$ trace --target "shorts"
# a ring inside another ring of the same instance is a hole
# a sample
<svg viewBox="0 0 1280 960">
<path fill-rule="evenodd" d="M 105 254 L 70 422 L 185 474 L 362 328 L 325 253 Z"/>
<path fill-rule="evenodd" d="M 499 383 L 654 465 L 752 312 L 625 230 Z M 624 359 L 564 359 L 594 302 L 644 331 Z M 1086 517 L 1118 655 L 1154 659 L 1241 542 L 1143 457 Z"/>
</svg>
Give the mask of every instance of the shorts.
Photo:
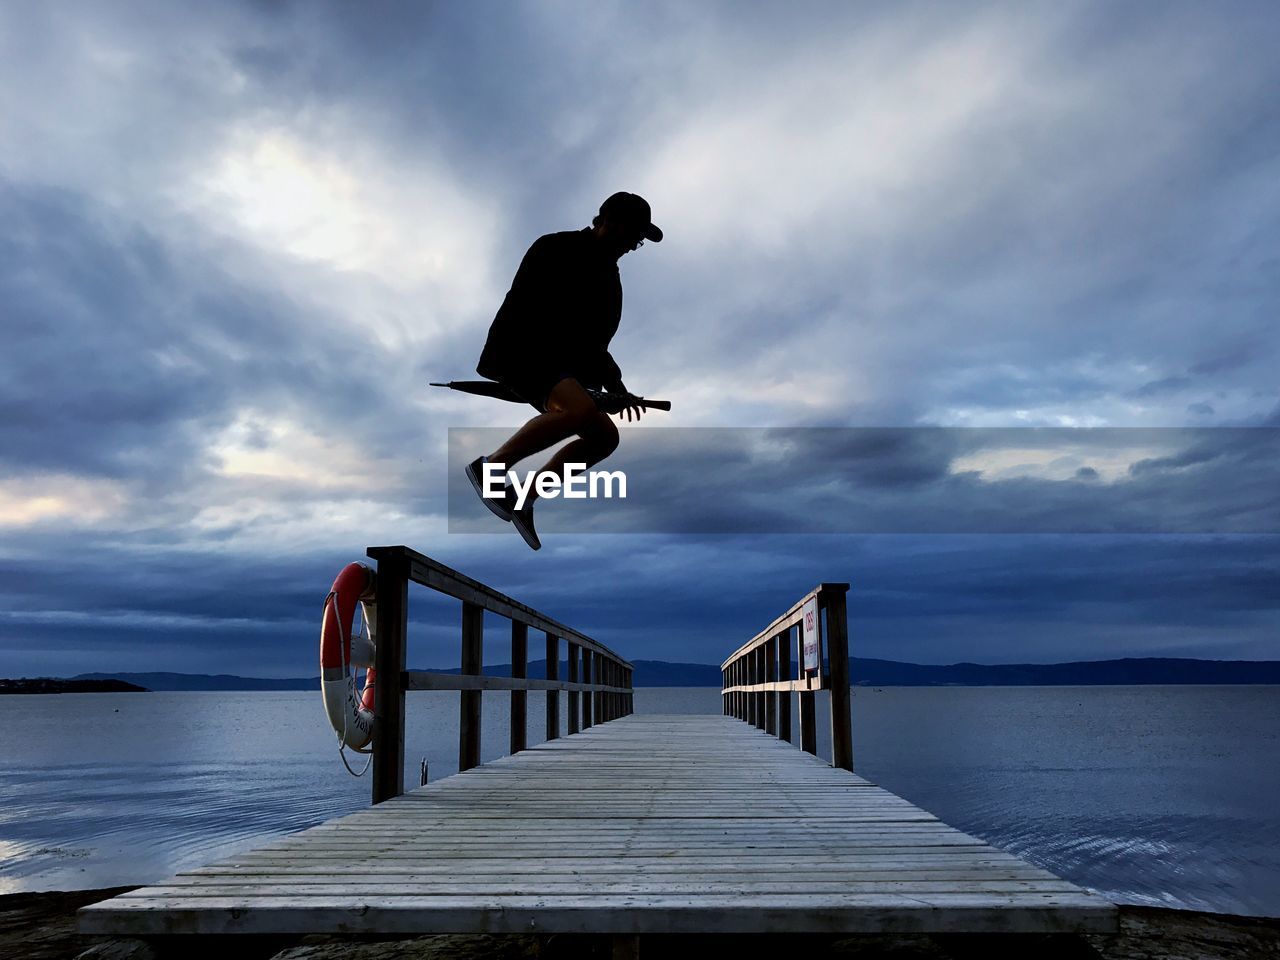
<svg viewBox="0 0 1280 960">
<path fill-rule="evenodd" d="M 538 370 L 532 370 L 515 373 L 499 378 L 499 382 L 511 389 L 527 402 L 540 412 L 546 412 L 546 401 L 551 391 L 561 380 L 577 376 L 571 372 L 550 373 Z"/>
</svg>

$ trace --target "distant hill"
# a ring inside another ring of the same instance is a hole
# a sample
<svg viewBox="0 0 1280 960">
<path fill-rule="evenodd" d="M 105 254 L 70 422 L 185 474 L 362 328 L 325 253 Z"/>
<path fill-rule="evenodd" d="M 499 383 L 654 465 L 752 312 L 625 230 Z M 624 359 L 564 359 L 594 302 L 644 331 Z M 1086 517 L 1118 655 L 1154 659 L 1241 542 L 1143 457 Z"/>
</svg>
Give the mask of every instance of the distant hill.
<svg viewBox="0 0 1280 960">
<path fill-rule="evenodd" d="M 1011 664 L 989 665 L 962 663 L 943 666 L 913 664 L 884 660 L 852 658 L 851 675 L 854 684 L 888 686 L 936 686 L 940 685 L 997 686 L 1141 685 L 1148 684 L 1280 684 L 1280 661 L 1229 661 L 1176 658 L 1131 658 L 1051 664 Z"/>
<path fill-rule="evenodd" d="M 1051 664 L 979 664 L 925 665 L 877 659 L 852 658 L 851 675 L 854 685 L 881 686 L 1036 686 L 1178 684 L 1280 684 L 1280 661 L 1227 661 L 1168 658 L 1136 658 Z M 120 680 L 156 691 L 211 690 L 319 690 L 319 677 L 278 679 L 172 673 L 91 673 L 78 675 L 74 681 Z M 721 676 L 717 665 L 635 660 L 635 687 L 720 687 Z M 528 675 L 533 678 L 545 678 L 545 660 L 529 663 Z M 485 665 L 485 674 L 510 676 L 510 664 Z M 434 668 L 432 672 L 459 673 L 460 668 Z M 559 677 L 567 677 L 567 661 L 561 661 Z"/>
<path fill-rule="evenodd" d="M 191 674 L 164 672 L 90 673 L 77 675 L 73 680 L 95 680 L 118 679 L 143 686 L 154 691 L 196 691 L 319 690 L 319 677 L 309 678 L 255 678 L 221 674 L 217 675 Z"/>
<path fill-rule="evenodd" d="M 146 688 L 114 678 L 94 679 L 28 678 L 0 679 L 0 695 L 11 694 L 43 694 L 117 692 L 148 692 Z"/>
<path fill-rule="evenodd" d="M 306 678 L 249 678 L 230 675 L 212 675 L 154 672 L 141 673 L 89 673 L 78 675 L 75 680 L 123 679 L 157 691 L 278 690 L 319 690 L 320 676 Z M 720 669 L 713 665 L 670 663 L 659 661 L 633 661 L 636 686 L 656 687 L 719 686 L 721 681 Z M 527 673 L 529 677 L 541 679 L 546 677 L 546 660 L 529 661 Z M 484 672 L 491 675 L 510 676 L 510 664 L 485 665 Z M 427 667 L 418 669 L 441 673 L 458 674 L 461 668 Z M 568 663 L 566 659 L 559 664 L 559 677 L 568 678 Z"/>
</svg>

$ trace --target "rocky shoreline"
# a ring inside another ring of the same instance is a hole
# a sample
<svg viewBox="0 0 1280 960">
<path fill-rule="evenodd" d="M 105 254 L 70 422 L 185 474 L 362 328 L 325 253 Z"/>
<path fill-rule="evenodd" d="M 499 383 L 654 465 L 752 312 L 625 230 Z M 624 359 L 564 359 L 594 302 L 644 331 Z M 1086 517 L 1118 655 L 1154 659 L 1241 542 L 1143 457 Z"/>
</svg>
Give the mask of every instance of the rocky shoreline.
<svg viewBox="0 0 1280 960">
<path fill-rule="evenodd" d="M 1256 918 L 1157 908 L 1121 906 L 1121 932 L 1115 936 L 1051 937 L 1018 935 L 806 937 L 803 952 L 807 959 L 888 957 L 903 960 L 964 960 L 968 958 L 1099 958 L 1103 960 L 1258 960 L 1280 958 L 1280 918 Z M 236 937 L 234 943 L 237 960 L 580 960 L 611 957 L 611 939 L 606 936 L 448 936 L 385 939 L 330 936 Z M 77 934 L 74 914 L 81 906 L 107 899 L 134 888 L 122 887 L 87 891 L 22 893 L 0 896 L 0 960 L 163 960 L 201 956 L 189 939 L 113 940 Z M 796 937 L 737 937 L 655 936 L 642 939 L 642 954 L 656 956 L 713 951 L 748 958 L 794 955 L 798 946 Z M 227 948 L 207 941 L 198 945 L 220 953 Z"/>
</svg>

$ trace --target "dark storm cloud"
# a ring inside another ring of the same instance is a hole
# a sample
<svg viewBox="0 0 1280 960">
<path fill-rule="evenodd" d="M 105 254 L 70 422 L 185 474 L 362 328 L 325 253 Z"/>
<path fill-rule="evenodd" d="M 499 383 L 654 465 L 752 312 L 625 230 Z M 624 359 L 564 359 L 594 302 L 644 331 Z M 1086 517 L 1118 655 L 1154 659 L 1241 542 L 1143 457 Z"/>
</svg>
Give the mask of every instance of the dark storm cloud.
<svg viewBox="0 0 1280 960">
<path fill-rule="evenodd" d="M 1177 375 L 1164 378 L 1146 383 L 1132 392 L 1133 396 L 1140 398 L 1152 397 L 1163 393 L 1176 392 L 1182 391 L 1193 382 L 1189 377 Z"/>
<path fill-rule="evenodd" d="M 1273 481 L 1280 470 L 1280 433 L 1269 428 L 1162 429 L 1158 428 L 1034 429 L 859 428 L 677 429 L 631 430 L 627 447 L 601 468 L 627 475 L 626 500 L 598 498 L 540 507 L 544 530 L 572 532 L 869 533 L 1280 533 L 1280 500 Z M 461 470 L 479 452 L 495 449 L 504 437 L 499 430 L 450 430 L 450 528 L 459 532 L 492 529 L 490 514 L 479 505 Z M 1106 462 L 1117 482 L 1097 483 L 1102 473 L 1087 461 Z M 516 469 L 522 478 L 534 464 Z"/>
<path fill-rule="evenodd" d="M 0 357 L 0 568 L 4 572 L 0 674 L 118 667 L 299 674 L 313 672 L 318 604 L 335 571 L 370 543 L 406 541 L 637 657 L 713 661 L 819 580 L 854 579 L 859 653 L 913 659 L 1055 659 L 1139 652 L 1274 657 L 1276 547 L 1273 538 L 725 537 L 706 532 L 826 530 L 834 511 L 855 529 L 1274 530 L 1273 454 L 1220 431 L 1125 458 L 1101 433 L 1057 464 L 1019 464 L 1014 443 L 952 431 L 795 431 L 752 446 L 706 439 L 693 449 L 627 429 L 617 460 L 638 485 L 627 530 L 678 529 L 680 536 L 565 536 L 557 523 L 610 530 L 610 516 L 546 507 L 547 548 L 531 556 L 510 536 L 444 536 L 446 428 L 518 421 L 522 412 L 425 390 L 424 381 L 470 376 L 488 323 L 524 250 L 539 233 L 584 226 L 604 195 L 622 187 L 647 194 L 668 237 L 622 261 L 628 308 L 614 350 L 634 388 L 675 400 L 672 426 L 1074 426 L 1280 423 L 1275 381 L 1277 79 L 1279 20 L 1268 4 L 1028 7 L 1020 4 L 512 4 L 495 11 L 464 4 L 139 3 L 6 6 L 0 17 L 0 316 L 8 348 Z M 424 663 L 448 663 L 456 646 L 456 609 L 418 598 Z"/>
<path fill-rule="evenodd" d="M 716 662 L 822 579 L 851 580 L 850 609 L 857 654 L 921 662 L 950 662 L 960 659 L 1046 662 L 1096 656 L 1187 655 L 1256 656 L 1267 649 L 1256 633 L 1275 616 L 1274 588 L 1280 569 L 1276 538 L 1085 538 L 958 537 L 954 538 L 689 537 L 629 539 L 626 549 L 604 553 L 571 537 L 569 553 L 552 563 L 556 576 L 531 578 L 516 554 L 499 550 L 468 563 L 446 551 L 434 555 L 586 632 L 631 658 Z M 72 561 L 50 565 L 51 582 L 81 594 L 56 620 L 23 614 L 23 604 L 41 605 L 58 598 L 6 587 L 6 663 L 30 673 L 66 652 L 90 669 L 187 669 L 211 672 L 251 672 L 306 676 L 314 671 L 320 608 L 326 583 L 349 556 L 335 553 L 281 566 L 266 559 L 217 562 L 203 552 L 157 558 L 104 546 L 95 551 L 119 573 L 113 582 L 98 573 L 77 575 Z M 415 587 L 411 594 L 410 662 L 424 667 L 455 664 L 460 632 L 458 602 Z M 510 653 L 502 624 L 492 624 L 486 642 L 487 660 L 501 663 Z M 592 556 L 593 578 L 584 584 L 575 554 Z M 6 569 L 5 584 L 19 583 L 26 567 Z M 719 560 L 728 551 L 736 558 L 732 567 Z"/>
<path fill-rule="evenodd" d="M 633 657 L 716 663 L 822 580 L 850 580 L 849 610 L 856 655 L 923 662 L 1028 660 L 1040 662 L 1120 656 L 1202 655 L 1211 648 L 1228 657 L 1257 656 L 1270 648 L 1257 631 L 1276 616 L 1275 584 L 1280 573 L 1278 538 L 957 536 L 944 538 L 771 536 L 627 538 L 625 554 L 593 552 L 590 588 L 576 575 L 524 584 L 523 566 L 506 557 L 466 571 L 498 585 L 521 584 L 520 596 Z M 725 553 L 735 557 L 732 567 L 720 562 Z M 571 553 L 563 570 L 576 570 Z"/>
</svg>

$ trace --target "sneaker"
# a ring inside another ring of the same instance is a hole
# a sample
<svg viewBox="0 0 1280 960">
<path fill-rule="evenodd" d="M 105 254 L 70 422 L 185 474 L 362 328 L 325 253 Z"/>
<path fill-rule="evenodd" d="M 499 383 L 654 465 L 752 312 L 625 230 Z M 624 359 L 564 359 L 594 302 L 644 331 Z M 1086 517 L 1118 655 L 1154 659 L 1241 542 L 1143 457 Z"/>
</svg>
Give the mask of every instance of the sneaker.
<svg viewBox="0 0 1280 960">
<path fill-rule="evenodd" d="M 513 511 L 511 517 L 513 525 L 531 549 L 539 551 L 541 544 L 533 524 L 533 506 L 529 504 L 522 508 Z"/>
<path fill-rule="evenodd" d="M 493 514 L 503 520 L 508 522 L 512 520 L 513 499 L 510 489 L 504 485 L 504 492 L 501 498 L 488 498 L 483 495 L 483 466 L 487 461 L 487 457 L 481 456 L 467 465 L 465 469 L 465 473 L 477 495 Z"/>
</svg>

